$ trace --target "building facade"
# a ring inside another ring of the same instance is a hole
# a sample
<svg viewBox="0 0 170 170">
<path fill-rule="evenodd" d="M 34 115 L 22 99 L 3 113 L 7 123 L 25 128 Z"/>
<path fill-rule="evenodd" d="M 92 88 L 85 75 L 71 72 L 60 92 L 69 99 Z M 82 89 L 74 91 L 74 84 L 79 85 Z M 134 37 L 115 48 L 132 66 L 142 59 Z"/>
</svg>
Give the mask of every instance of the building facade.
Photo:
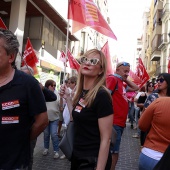
<svg viewBox="0 0 170 170">
<path fill-rule="evenodd" d="M 28 36 L 39 59 L 39 79 L 43 84 L 47 79 L 51 78 L 60 83 L 61 78 L 62 80 L 64 69 L 64 64 L 59 60 L 62 49 L 64 52 L 66 49 L 67 30 L 68 24 L 67 18 L 68 0 L 61 0 L 63 1 L 55 0 L 0 0 L 0 16 L 3 20 L 7 27 L 13 32 L 14 32 L 18 39 L 20 44 L 20 54 L 22 54 L 24 50 Z M 108 39 L 105 36 L 100 34 L 94 30 L 89 28 L 85 28 L 72 35 L 69 28 L 68 43 L 68 49 L 72 52 L 73 56 L 77 58 L 81 55 L 88 50 L 92 48 L 96 48 L 100 49 Z M 104 16 L 105 20 L 109 20 L 107 15 L 108 13 L 108 4 L 106 0 L 96 0 L 94 1 Z M 66 72 L 70 75 L 74 75 L 76 72 L 68 68 L 67 67 Z M 20 67 L 21 60 L 21 56 L 17 56 L 18 67 Z"/>
</svg>

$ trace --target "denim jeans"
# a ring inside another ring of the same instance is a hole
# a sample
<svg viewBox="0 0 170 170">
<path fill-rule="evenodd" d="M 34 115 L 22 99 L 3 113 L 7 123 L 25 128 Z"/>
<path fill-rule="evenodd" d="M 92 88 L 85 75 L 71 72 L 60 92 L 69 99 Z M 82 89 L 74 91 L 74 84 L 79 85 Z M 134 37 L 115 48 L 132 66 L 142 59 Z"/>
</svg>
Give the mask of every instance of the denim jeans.
<svg viewBox="0 0 170 170">
<path fill-rule="evenodd" d="M 128 116 L 130 120 L 131 125 L 133 125 L 134 119 L 134 102 L 130 102 L 129 105 L 130 105 L 129 108 Z"/>
<path fill-rule="evenodd" d="M 53 147 L 54 151 L 58 152 L 59 150 L 59 148 L 58 144 L 59 146 L 58 134 L 57 136 L 58 122 L 60 120 L 57 120 L 53 121 L 49 121 L 49 124 L 48 125 L 44 131 L 44 148 L 49 149 L 50 137 L 51 136 Z"/>
<path fill-rule="evenodd" d="M 160 160 L 156 160 L 149 157 L 142 153 L 140 153 L 139 160 L 139 170 L 153 170 L 153 169 L 159 161 Z"/>
<path fill-rule="evenodd" d="M 139 117 L 138 117 L 140 113 L 140 108 L 139 107 L 135 107 L 135 120 L 137 128 L 137 132 L 140 137 L 140 130 L 138 126 L 138 121 Z"/>
<path fill-rule="evenodd" d="M 113 126 L 115 129 L 117 133 L 116 141 L 114 146 L 110 146 L 110 150 L 111 154 L 118 153 L 119 153 L 120 143 L 121 143 L 121 139 L 123 132 L 124 128 L 116 125 L 113 125 Z"/>
</svg>

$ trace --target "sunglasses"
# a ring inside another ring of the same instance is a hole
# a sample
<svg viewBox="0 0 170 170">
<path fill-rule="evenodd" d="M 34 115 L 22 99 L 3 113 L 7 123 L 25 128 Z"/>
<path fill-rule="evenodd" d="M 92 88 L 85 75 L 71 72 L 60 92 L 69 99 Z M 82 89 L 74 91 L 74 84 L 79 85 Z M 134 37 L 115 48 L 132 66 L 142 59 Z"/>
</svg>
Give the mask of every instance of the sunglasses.
<svg viewBox="0 0 170 170">
<path fill-rule="evenodd" d="M 72 82 L 68 82 L 68 84 L 74 84 L 76 82 L 70 81 Z"/>
<path fill-rule="evenodd" d="M 155 87 L 153 85 L 149 85 L 148 87 Z"/>
<path fill-rule="evenodd" d="M 51 87 L 56 87 L 56 85 L 51 85 Z"/>
<path fill-rule="evenodd" d="M 97 65 L 97 64 L 100 60 L 97 58 L 91 58 L 83 57 L 81 58 L 80 59 L 80 63 L 83 64 Z"/>
<path fill-rule="evenodd" d="M 166 80 L 162 78 L 159 78 L 156 80 L 158 84 L 158 82 L 162 83 Z"/>
<path fill-rule="evenodd" d="M 126 62 L 125 62 L 121 63 L 121 64 L 117 66 L 117 68 L 121 66 L 129 66 L 130 68 L 130 64 Z"/>
</svg>

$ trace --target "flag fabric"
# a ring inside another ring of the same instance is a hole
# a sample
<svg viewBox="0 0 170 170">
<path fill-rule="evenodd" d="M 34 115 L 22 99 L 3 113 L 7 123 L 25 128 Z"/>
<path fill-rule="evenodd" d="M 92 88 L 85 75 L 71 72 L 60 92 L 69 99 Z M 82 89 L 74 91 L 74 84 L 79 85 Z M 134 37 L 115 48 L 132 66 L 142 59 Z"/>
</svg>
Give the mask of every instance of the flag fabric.
<svg viewBox="0 0 170 170">
<path fill-rule="evenodd" d="M 68 58 L 66 58 L 66 53 L 65 55 L 64 51 L 62 51 L 59 59 L 61 61 L 65 64 L 63 65 L 66 65 L 67 68 L 67 64 Z"/>
<path fill-rule="evenodd" d="M 149 79 L 149 76 L 146 70 L 140 57 L 139 58 L 139 62 L 137 66 L 136 74 L 141 81 L 141 84 L 139 85 L 140 89 Z"/>
<path fill-rule="evenodd" d="M 60 57 L 59 60 L 65 63 L 66 61 L 67 63 L 68 59 L 66 59 L 66 53 L 65 55 L 64 51 L 61 51 Z"/>
<path fill-rule="evenodd" d="M 170 56 L 168 59 L 168 73 L 170 73 Z"/>
<path fill-rule="evenodd" d="M 7 27 L 6 26 L 0 16 L 0 28 L 7 29 Z"/>
<path fill-rule="evenodd" d="M 77 69 L 75 70 L 79 71 L 80 65 L 77 61 L 73 56 L 69 50 L 67 52 L 69 64 L 70 64 L 70 68 L 73 69 Z"/>
<path fill-rule="evenodd" d="M 69 0 L 68 11 L 68 19 L 70 19 L 73 21 L 72 32 L 73 33 L 74 33 L 83 28 L 88 26 L 99 32 L 104 35 L 112 38 L 116 40 L 117 40 L 116 36 L 115 35 L 110 27 L 103 17 L 99 10 L 93 1 L 94 0 Z"/>
<path fill-rule="evenodd" d="M 107 70 L 106 74 L 108 75 L 113 74 L 112 63 L 110 54 L 109 50 L 109 47 L 108 40 L 104 45 L 101 50 L 104 54 L 106 58 L 107 62 Z"/>
<path fill-rule="evenodd" d="M 128 78 L 137 85 L 138 85 L 139 87 L 142 82 L 136 74 L 131 70 L 130 69 L 129 76 Z"/>
<path fill-rule="evenodd" d="M 37 62 L 38 64 L 38 59 L 34 51 L 31 43 L 29 38 L 28 37 L 27 41 L 23 57 L 22 66 L 26 64 L 25 63 L 31 67 L 33 68 L 36 64 Z"/>
</svg>

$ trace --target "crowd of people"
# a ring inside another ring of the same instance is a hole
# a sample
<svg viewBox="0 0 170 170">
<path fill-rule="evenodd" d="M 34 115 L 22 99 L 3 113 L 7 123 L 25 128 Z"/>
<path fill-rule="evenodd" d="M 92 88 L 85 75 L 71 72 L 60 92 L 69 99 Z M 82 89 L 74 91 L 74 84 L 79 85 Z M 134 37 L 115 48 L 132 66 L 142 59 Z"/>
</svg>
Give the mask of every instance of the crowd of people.
<svg viewBox="0 0 170 170">
<path fill-rule="evenodd" d="M 170 144 L 170 134 L 169 130 L 170 112 L 168 108 L 170 103 L 170 74 L 166 73 L 160 74 L 156 80 L 157 89 L 153 81 L 148 81 L 144 87 L 140 88 L 133 82 L 128 79 L 130 68 L 130 64 L 126 62 L 118 62 L 114 75 L 107 75 L 107 62 L 105 56 L 100 50 L 94 49 L 88 50 L 80 59 L 80 68 L 77 76 L 70 77 L 62 84 L 58 90 L 56 88 L 56 82 L 50 78 L 46 81 L 44 86 L 33 77 L 33 69 L 26 65 L 19 70 L 15 67 L 15 60 L 18 52 L 19 44 L 15 35 L 9 30 L 0 29 L 0 96 L 1 108 L 0 113 L 1 119 L 0 132 L 3 136 L 0 141 L 0 169 L 5 170 L 31 170 L 33 163 L 33 155 L 38 135 L 44 133 L 44 149 L 42 153 L 45 157 L 49 152 L 50 139 L 51 137 L 54 154 L 52 158 L 56 159 L 60 158 L 63 159 L 67 157 L 59 154 L 59 139 L 62 138 L 61 129 L 63 123 L 68 125 L 70 121 L 74 121 L 74 133 L 73 150 L 71 160 L 71 170 L 115 170 L 119 157 L 120 146 L 123 133 L 128 117 L 132 128 L 137 129 L 137 133 L 131 137 L 140 138 L 141 150 L 139 157 L 139 170 L 154 170 L 160 162 L 165 160 L 164 153 Z M 117 134 L 114 146 L 111 145 L 112 129 L 114 128 Z"/>
</svg>

